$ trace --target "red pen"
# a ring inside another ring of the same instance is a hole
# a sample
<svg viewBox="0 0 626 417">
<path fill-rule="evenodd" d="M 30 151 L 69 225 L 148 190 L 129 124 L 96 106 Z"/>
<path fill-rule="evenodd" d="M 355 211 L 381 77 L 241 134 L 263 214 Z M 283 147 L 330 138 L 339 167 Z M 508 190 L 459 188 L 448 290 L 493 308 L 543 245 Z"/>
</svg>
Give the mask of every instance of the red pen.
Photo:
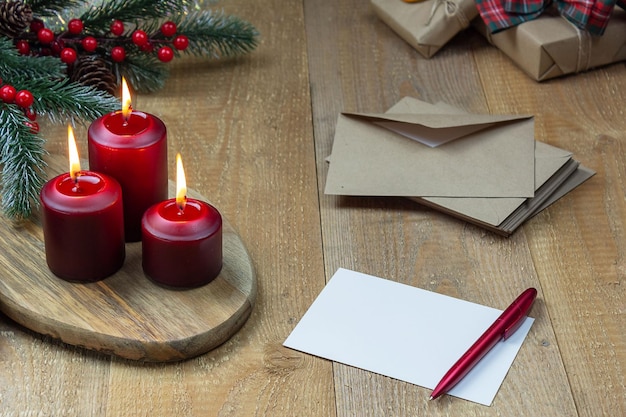
<svg viewBox="0 0 626 417">
<path fill-rule="evenodd" d="M 537 294 L 536 288 L 529 288 L 519 295 L 517 299 L 508 307 L 503 312 L 496 320 L 459 359 L 442 378 L 432 392 L 430 399 L 435 399 L 450 390 L 501 340 L 505 340 L 510 336 L 519 328 L 530 309 Z"/>
</svg>

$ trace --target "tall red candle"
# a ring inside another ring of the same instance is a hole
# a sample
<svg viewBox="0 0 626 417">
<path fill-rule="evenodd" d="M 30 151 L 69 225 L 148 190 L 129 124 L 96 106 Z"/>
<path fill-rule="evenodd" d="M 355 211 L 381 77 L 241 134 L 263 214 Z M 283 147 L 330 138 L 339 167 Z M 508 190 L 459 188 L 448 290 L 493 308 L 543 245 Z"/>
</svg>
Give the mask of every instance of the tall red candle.
<svg viewBox="0 0 626 417">
<path fill-rule="evenodd" d="M 144 215 L 142 223 L 142 264 L 145 274 L 156 282 L 169 287 L 189 288 L 196 287 L 209 283 L 219 275 L 222 267 L 222 219 L 219 211 L 206 202 L 186 198 L 183 191 L 178 187 L 177 198 L 164 201 L 149 208 Z M 183 166 L 178 155 L 179 167 L 178 181 Z"/>
<path fill-rule="evenodd" d="M 81 171 L 76 158 L 69 173 L 62 174 L 52 179 L 45 184 L 40 194 L 42 205 L 42 221 L 46 259 L 49 268 L 56 276 L 70 281 L 85 282 L 97 281 L 111 275 L 120 269 L 124 262 L 125 256 L 122 192 L 120 185 L 116 180 L 103 174 L 87 171 Z"/>
<path fill-rule="evenodd" d="M 150 206 L 167 198 L 168 183 L 166 127 L 160 119 L 150 114 L 132 110 L 130 106 L 129 98 L 124 98 L 124 110 L 107 114 L 94 121 L 88 129 L 88 144 L 90 169 L 113 177 L 121 184 L 123 195 L 125 231 L 126 241 L 132 242 L 141 240 L 141 220 L 144 213 Z"/>
</svg>

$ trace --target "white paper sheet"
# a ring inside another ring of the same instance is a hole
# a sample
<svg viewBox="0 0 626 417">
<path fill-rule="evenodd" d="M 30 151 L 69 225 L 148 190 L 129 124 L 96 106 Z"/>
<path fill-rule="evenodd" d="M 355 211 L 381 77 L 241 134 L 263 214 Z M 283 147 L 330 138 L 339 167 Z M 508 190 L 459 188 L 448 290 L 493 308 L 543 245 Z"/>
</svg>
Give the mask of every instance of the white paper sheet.
<svg viewBox="0 0 626 417">
<path fill-rule="evenodd" d="M 346 269 L 339 269 L 325 287 L 283 344 L 287 347 L 432 389 L 451 366 L 495 320 L 503 311 Z M 449 394 L 461 398 L 489 406 L 493 400 L 534 321 L 527 317 L 521 327 L 507 340 L 496 345 Z"/>
</svg>

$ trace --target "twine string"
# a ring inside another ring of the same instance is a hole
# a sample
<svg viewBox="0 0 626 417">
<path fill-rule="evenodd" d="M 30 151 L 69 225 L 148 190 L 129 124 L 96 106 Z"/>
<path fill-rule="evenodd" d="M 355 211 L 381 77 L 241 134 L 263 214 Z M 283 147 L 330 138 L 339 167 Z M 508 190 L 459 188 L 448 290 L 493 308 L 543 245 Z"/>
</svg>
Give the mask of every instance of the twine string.
<svg viewBox="0 0 626 417">
<path fill-rule="evenodd" d="M 444 12 L 447 17 L 456 18 L 463 29 L 468 26 L 470 22 L 466 15 L 463 11 L 457 4 L 454 0 L 435 0 L 431 9 L 430 15 L 425 25 L 426 27 L 431 23 L 434 16 L 440 6 L 444 6 Z"/>
</svg>

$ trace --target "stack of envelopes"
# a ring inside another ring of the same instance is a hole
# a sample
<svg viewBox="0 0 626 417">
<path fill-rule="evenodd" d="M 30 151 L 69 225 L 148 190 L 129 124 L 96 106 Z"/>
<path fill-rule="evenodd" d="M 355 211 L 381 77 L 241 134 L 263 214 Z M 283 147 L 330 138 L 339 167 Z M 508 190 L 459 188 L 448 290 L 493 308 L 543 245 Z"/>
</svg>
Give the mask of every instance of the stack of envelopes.
<svg viewBox="0 0 626 417">
<path fill-rule="evenodd" d="M 590 178 L 594 172 L 573 159 L 570 152 L 534 140 L 534 121 L 532 116 L 514 116 L 469 114 L 445 104 L 431 104 L 411 98 L 404 98 L 384 114 L 341 113 L 338 118 L 325 190 L 325 194 L 360 196 L 397 196 L 408 197 L 420 203 L 507 236 L 514 232 L 521 224 Z"/>
</svg>

